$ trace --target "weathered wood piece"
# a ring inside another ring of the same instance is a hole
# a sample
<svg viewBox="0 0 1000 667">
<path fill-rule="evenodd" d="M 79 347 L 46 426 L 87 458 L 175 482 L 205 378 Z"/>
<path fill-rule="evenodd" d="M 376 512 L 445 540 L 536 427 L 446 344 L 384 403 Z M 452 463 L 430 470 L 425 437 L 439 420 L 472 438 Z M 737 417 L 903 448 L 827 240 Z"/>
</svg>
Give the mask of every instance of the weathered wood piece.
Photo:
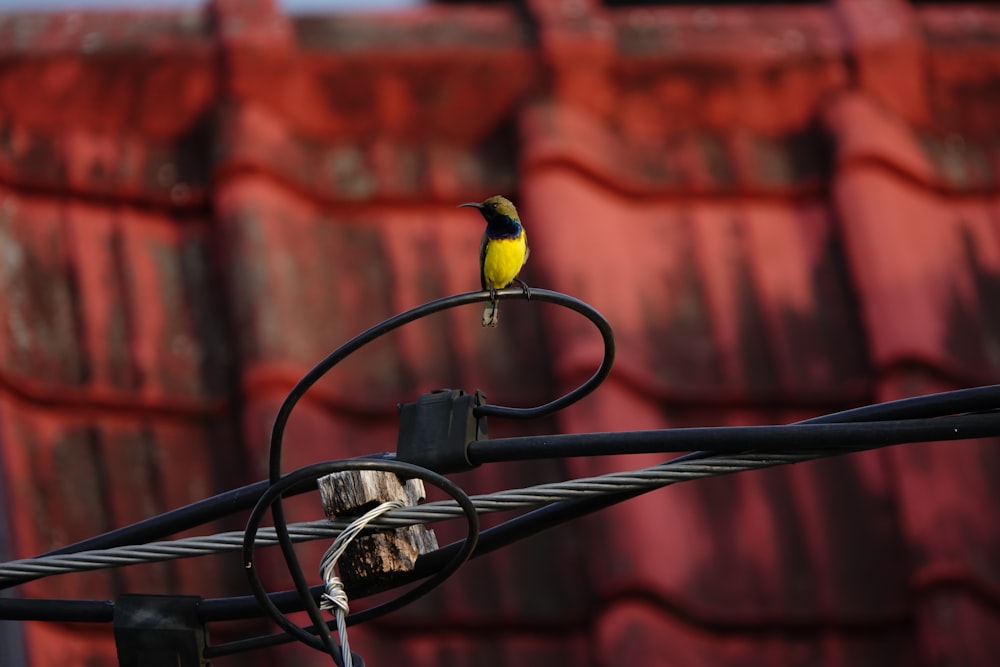
<svg viewBox="0 0 1000 667">
<path fill-rule="evenodd" d="M 370 593 L 386 590 L 394 574 L 412 570 L 418 556 L 437 549 L 438 545 L 434 532 L 421 524 L 361 536 L 350 543 L 338 563 L 340 578 L 349 597 L 359 592 Z M 426 497 L 422 480 L 412 479 L 402 482 L 395 473 L 378 471 L 343 471 L 319 478 L 319 488 L 324 511 L 328 517 L 344 519 L 358 516 L 389 500 L 400 500 L 407 506 L 415 506 Z"/>
</svg>

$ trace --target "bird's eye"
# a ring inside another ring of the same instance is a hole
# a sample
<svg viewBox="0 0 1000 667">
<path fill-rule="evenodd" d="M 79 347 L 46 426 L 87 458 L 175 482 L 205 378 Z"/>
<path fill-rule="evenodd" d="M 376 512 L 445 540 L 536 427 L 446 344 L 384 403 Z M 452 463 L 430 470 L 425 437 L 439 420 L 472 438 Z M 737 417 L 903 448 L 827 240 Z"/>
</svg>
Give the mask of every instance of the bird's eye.
<svg viewBox="0 0 1000 667">
<path fill-rule="evenodd" d="M 498 202 L 495 202 L 491 203 L 491 206 L 494 210 L 497 209 L 498 204 L 496 203 Z"/>
</svg>

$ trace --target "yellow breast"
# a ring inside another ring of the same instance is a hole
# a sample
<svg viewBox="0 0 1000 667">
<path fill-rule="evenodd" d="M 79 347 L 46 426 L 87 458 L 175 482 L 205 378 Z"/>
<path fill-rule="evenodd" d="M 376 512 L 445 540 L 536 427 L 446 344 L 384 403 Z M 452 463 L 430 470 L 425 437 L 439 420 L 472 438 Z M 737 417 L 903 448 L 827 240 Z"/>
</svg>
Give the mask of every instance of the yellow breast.
<svg viewBox="0 0 1000 667">
<path fill-rule="evenodd" d="M 504 239 L 488 240 L 483 261 L 483 276 L 487 286 L 491 286 L 497 290 L 509 286 L 524 265 L 527 258 L 527 247 L 526 234 L 522 233 L 517 239 Z"/>
</svg>

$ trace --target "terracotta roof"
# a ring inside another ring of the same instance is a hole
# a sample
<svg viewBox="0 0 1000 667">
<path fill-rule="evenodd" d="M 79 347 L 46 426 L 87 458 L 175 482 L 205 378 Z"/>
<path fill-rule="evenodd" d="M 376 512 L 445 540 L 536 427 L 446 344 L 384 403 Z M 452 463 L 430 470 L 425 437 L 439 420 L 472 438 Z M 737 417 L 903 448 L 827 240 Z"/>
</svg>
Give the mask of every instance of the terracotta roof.
<svg viewBox="0 0 1000 667">
<path fill-rule="evenodd" d="M 526 282 L 581 297 L 606 315 L 616 331 L 618 358 L 610 379 L 586 401 L 539 423 L 490 422 L 492 436 L 792 421 L 858 404 L 996 381 L 1000 373 L 1000 127 L 995 81 L 1000 61 L 1000 14 L 994 8 L 839 0 L 828 4 L 609 8 L 593 2 L 430 6 L 392 14 L 286 17 L 268 0 L 216 0 L 203 11 L 0 15 L 0 464 L 16 556 L 32 555 L 262 477 L 272 415 L 294 381 L 332 348 L 385 317 L 434 298 L 475 288 L 480 224 L 454 204 L 500 192 L 516 200 L 532 244 Z M 911 446 L 681 485 L 638 498 L 469 564 L 432 597 L 352 632 L 352 645 L 370 664 L 815 665 L 994 663 L 1000 634 L 1000 452 L 993 441 Z M 309 394 L 290 423 L 285 468 L 395 447 L 396 404 L 438 387 L 481 388 L 499 405 L 538 405 L 588 376 L 600 361 L 599 341 L 587 324 L 544 305 L 507 302 L 499 330 L 482 330 L 473 308 L 450 311 L 406 328 L 346 362 Z M 50 578 L 22 588 L 30 596 L 111 598 L 123 591 L 240 595 L 247 591 L 234 556 Z M 28 623 L 21 628 L 31 665 L 117 664 L 110 629 Z M 635 456 L 493 465 L 457 477 L 469 491 L 482 492 L 645 465 L 658 457 Z M 301 647 L 247 658 L 320 664 L 322 656 Z M 213 641 L 265 629 L 260 625 L 213 629 Z M 292 502 L 293 519 L 316 518 L 315 501 Z M 289 586 L 274 557 L 269 587 Z M 303 546 L 303 560 L 317 563 L 322 545 Z M 240 516 L 207 530 L 241 528 Z"/>
</svg>

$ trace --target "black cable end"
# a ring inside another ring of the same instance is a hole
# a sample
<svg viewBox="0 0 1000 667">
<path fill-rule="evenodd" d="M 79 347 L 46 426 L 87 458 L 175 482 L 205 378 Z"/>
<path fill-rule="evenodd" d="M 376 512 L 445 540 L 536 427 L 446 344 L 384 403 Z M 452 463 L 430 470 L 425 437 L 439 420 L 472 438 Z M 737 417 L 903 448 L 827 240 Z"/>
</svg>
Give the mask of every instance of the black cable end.
<svg viewBox="0 0 1000 667">
<path fill-rule="evenodd" d="M 487 418 L 475 416 L 475 409 L 486 404 L 486 396 L 480 390 L 470 395 L 462 390 L 442 389 L 420 396 L 415 403 L 400 404 L 400 427 L 397 445 L 397 459 L 429 469 L 442 474 L 469 470 L 475 467 L 468 457 L 469 446 L 474 442 L 488 438 Z"/>
</svg>

